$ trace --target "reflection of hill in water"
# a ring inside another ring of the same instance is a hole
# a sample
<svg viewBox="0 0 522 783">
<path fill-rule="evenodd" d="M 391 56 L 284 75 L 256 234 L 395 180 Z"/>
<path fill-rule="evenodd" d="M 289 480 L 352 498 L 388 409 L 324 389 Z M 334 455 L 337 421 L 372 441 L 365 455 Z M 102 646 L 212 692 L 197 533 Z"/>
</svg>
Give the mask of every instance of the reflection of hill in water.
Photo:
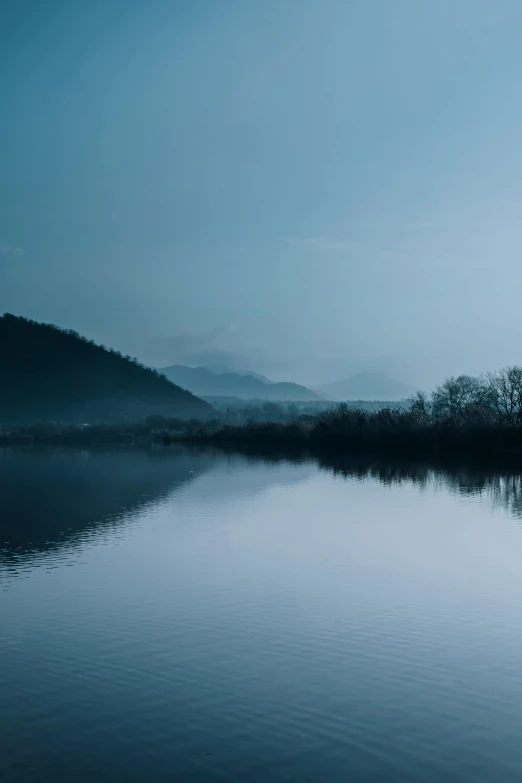
<svg viewBox="0 0 522 783">
<path fill-rule="evenodd" d="M 212 503 L 225 496 L 253 495 L 269 486 L 283 485 L 305 479 L 314 471 L 313 465 L 302 465 L 298 469 L 259 460 L 245 470 L 246 460 L 243 455 L 226 455 L 221 450 L 194 448 L 179 446 L 166 449 L 99 449 L 15 448 L 0 450 L 0 563 L 32 559 L 36 556 L 82 542 L 88 537 L 121 525 L 137 512 L 184 488 L 192 481 L 206 474 L 204 483 L 198 482 L 198 495 Z"/>
<path fill-rule="evenodd" d="M 84 536 L 121 524 L 136 512 L 181 489 L 194 479 L 205 474 L 204 482 L 198 482 L 197 492 L 211 503 L 226 495 L 253 495 L 267 487 L 304 481 L 315 470 L 314 465 L 339 476 L 359 480 L 375 480 L 388 485 L 412 483 L 421 487 L 439 486 L 459 495 L 484 495 L 516 517 L 522 518 L 522 470 L 507 466 L 494 469 L 479 465 L 455 465 L 380 459 L 300 456 L 280 454 L 225 453 L 219 449 L 191 449 L 181 447 L 155 450 L 121 449 L 116 450 L 14 449 L 0 450 L 0 564 L 33 557 L 83 540 Z"/>
<path fill-rule="evenodd" d="M 199 454 L 183 450 L 174 453 L 163 450 L 110 450 L 14 449 L 0 450 L 0 561 L 33 553 L 43 552 L 73 541 L 87 530 L 114 523 L 123 516 L 131 513 L 181 487 L 208 469 L 216 458 L 209 454 Z"/>
</svg>

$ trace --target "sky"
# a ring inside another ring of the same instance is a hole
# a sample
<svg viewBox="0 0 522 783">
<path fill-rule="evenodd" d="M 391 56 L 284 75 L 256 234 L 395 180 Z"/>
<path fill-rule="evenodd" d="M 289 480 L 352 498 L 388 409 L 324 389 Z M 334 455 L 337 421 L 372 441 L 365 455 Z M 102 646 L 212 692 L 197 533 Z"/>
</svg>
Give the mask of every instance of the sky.
<svg viewBox="0 0 522 783">
<path fill-rule="evenodd" d="M 48 0 L 2 0 L 0 15 L 0 312 L 10 312 L 72 328 L 153 364 L 217 362 L 306 383 L 328 382 L 360 371 L 381 371 L 407 383 L 427 388 L 449 374 L 478 373 L 522 361 L 522 2 L 516 0 Z"/>
</svg>

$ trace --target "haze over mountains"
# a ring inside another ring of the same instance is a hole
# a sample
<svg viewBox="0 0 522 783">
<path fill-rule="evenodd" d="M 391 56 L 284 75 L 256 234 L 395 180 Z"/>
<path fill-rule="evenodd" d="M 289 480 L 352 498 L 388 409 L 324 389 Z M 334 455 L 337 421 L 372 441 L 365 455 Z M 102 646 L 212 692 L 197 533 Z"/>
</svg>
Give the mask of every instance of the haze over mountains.
<svg viewBox="0 0 522 783">
<path fill-rule="evenodd" d="M 271 382 L 262 375 L 248 371 L 229 372 L 227 367 L 221 366 L 214 366 L 214 370 L 204 367 L 189 367 L 182 365 L 174 365 L 159 369 L 169 380 L 199 396 L 206 397 L 233 397 L 244 400 L 295 401 L 319 401 L 324 398 L 318 393 L 302 385 L 290 382 Z M 217 370 L 225 370 L 223 373 Z"/>
<path fill-rule="evenodd" d="M 204 420 L 217 415 L 212 403 L 221 410 L 225 400 L 236 401 L 326 403 L 330 401 L 397 401 L 409 396 L 413 389 L 380 373 L 364 373 L 314 389 L 290 381 L 274 382 L 262 374 L 249 370 L 231 371 L 227 365 L 218 363 L 205 367 L 190 367 L 176 364 L 156 371 L 114 350 L 98 345 L 72 331 L 6 314 L 0 320 L 0 425 L 29 424 L 39 420 L 76 424 L 139 422 L 152 415 L 178 419 L 189 418 Z"/>
<path fill-rule="evenodd" d="M 355 401 L 360 400 L 377 401 L 398 401 L 411 395 L 414 389 L 406 384 L 394 380 L 382 373 L 376 372 L 359 373 L 348 378 L 312 389 L 294 382 L 273 382 L 265 376 L 251 371 L 233 371 L 225 365 L 217 364 L 195 367 L 177 364 L 159 369 L 169 380 L 201 397 L 210 398 L 226 397 L 247 400 L 320 402 L 325 400 L 336 401 Z"/>
<path fill-rule="evenodd" d="M 348 400 L 384 400 L 395 401 L 406 398 L 414 392 L 415 388 L 394 380 L 382 373 L 376 372 L 364 372 L 345 379 L 318 387 L 320 391 L 337 401 Z"/>
</svg>

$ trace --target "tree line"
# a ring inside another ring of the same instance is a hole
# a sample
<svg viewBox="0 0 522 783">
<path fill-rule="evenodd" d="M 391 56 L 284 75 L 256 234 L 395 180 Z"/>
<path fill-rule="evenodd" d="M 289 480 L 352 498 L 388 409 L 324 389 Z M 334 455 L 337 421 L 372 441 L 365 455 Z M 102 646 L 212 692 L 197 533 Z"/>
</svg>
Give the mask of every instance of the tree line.
<svg viewBox="0 0 522 783">
<path fill-rule="evenodd" d="M 522 367 L 516 365 L 477 377 L 466 375 L 448 378 L 429 395 L 423 392 L 417 392 L 410 400 L 411 412 L 422 420 L 445 421 L 456 426 L 462 426 L 475 424 L 501 426 L 522 426 Z"/>
<path fill-rule="evenodd" d="M 500 452 L 522 455 L 522 367 L 514 366 L 478 377 L 464 375 L 448 378 L 429 394 L 418 392 L 411 398 L 405 408 L 388 407 L 375 411 L 355 409 L 345 402 L 315 414 L 303 414 L 288 422 L 251 422 L 242 426 L 225 425 L 216 430 L 200 431 L 196 437 L 201 440 L 236 443 L 247 445 L 263 444 L 276 447 L 294 447 L 320 451 L 339 450 L 346 453 L 361 451 L 409 452 L 415 454 L 434 452 L 441 453 L 496 454 Z"/>
</svg>

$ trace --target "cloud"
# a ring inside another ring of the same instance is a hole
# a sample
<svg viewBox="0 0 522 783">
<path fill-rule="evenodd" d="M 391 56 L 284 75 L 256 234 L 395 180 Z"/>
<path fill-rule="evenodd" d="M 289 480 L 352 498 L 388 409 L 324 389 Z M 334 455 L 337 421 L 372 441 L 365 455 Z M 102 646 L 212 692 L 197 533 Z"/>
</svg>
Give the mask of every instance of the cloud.
<svg viewBox="0 0 522 783">
<path fill-rule="evenodd" d="M 234 324 L 222 324 L 206 332 L 196 333 L 186 333 L 170 336 L 152 338 L 148 340 L 144 350 L 151 363 L 158 365 L 177 363 L 192 365 L 200 365 L 216 363 L 225 364 L 231 366 L 242 366 L 247 359 L 243 354 L 227 350 L 221 343 L 222 337 L 229 337 L 235 331 Z"/>
<path fill-rule="evenodd" d="M 263 372 L 278 371 L 278 363 L 268 359 L 262 347 L 248 340 L 239 323 L 229 322 L 205 332 L 180 334 L 146 339 L 135 350 L 148 363 L 154 366 L 166 366 L 172 364 L 182 364 L 190 366 L 221 365 L 236 371 L 249 370 Z"/>
<path fill-rule="evenodd" d="M 159 348 L 164 351 L 168 351 L 174 355 L 196 352 L 212 344 L 225 334 L 228 328 L 226 325 L 220 325 L 207 332 L 195 334 L 181 334 L 173 336 L 159 337 L 150 339 L 150 345 Z"/>
<path fill-rule="evenodd" d="M 321 251 L 342 251 L 351 250 L 360 246 L 360 242 L 352 239 L 337 239 L 326 237 L 305 237 L 287 236 L 281 238 L 281 242 L 305 249 Z"/>
<path fill-rule="evenodd" d="M 24 252 L 22 248 L 14 244 L 8 242 L 4 240 L 0 240 L 0 258 L 12 258 L 17 257 L 23 255 Z"/>
</svg>

